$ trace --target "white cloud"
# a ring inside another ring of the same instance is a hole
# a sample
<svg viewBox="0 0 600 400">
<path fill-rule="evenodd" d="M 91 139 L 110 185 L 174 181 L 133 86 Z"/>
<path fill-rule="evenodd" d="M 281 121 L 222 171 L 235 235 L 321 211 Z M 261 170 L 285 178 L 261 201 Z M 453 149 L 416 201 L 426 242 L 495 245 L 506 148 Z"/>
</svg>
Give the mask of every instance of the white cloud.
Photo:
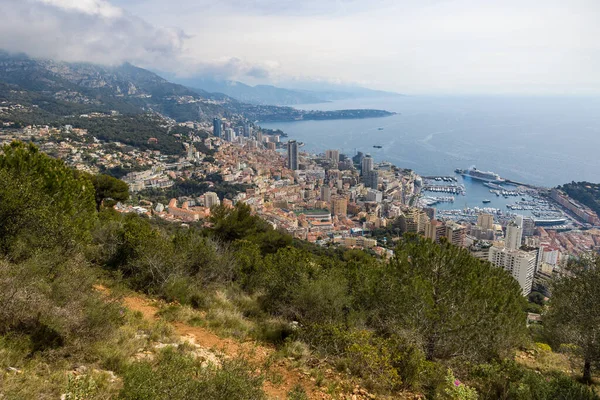
<svg viewBox="0 0 600 400">
<path fill-rule="evenodd" d="M 99 15 L 108 18 L 113 18 L 122 16 L 122 11 L 120 8 L 116 7 L 104 0 L 37 0 L 38 2 L 54 6 L 68 10 L 85 13 L 91 15 Z"/>
<path fill-rule="evenodd" d="M 377 88 L 413 93 L 600 93 L 600 11 L 600 3 L 595 0 L 547 0 L 484 2 L 476 0 L 192 0 L 16 0 L 0 0 L 0 13 L 4 18 L 0 28 L 0 47 L 15 51 L 23 50 L 37 56 L 108 63 L 127 61 L 184 76 L 197 74 L 238 79 L 251 82 L 286 82 L 305 79 L 323 81 L 360 82 Z"/>
</svg>

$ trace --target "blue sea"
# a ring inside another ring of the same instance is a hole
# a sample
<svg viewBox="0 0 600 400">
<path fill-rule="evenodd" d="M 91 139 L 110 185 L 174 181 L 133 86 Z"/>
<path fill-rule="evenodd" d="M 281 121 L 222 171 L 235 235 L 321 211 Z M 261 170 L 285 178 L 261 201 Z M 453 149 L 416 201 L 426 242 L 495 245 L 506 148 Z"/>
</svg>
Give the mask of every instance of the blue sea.
<svg viewBox="0 0 600 400">
<path fill-rule="evenodd" d="M 475 166 L 479 169 L 493 171 L 508 179 L 549 187 L 572 181 L 600 182 L 600 97 L 448 97 L 406 96 L 402 97 L 350 100 L 295 106 L 301 109 L 327 110 L 367 108 L 383 109 L 399 113 L 391 117 L 356 120 L 310 121 L 262 123 L 263 127 L 283 130 L 291 138 L 305 143 L 304 150 L 317 153 L 330 149 L 339 149 L 348 156 L 358 151 L 369 153 L 378 161 L 389 161 L 400 167 L 412 169 L 422 175 L 453 175 L 454 169 Z M 382 149 L 372 148 L 378 144 Z"/>
</svg>

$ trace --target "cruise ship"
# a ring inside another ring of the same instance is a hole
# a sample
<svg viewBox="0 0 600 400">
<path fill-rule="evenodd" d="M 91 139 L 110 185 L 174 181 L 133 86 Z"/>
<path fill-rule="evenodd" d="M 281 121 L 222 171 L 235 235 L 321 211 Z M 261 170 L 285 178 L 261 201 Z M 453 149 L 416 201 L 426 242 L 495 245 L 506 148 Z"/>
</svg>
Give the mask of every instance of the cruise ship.
<svg viewBox="0 0 600 400">
<path fill-rule="evenodd" d="M 485 171 L 481 171 L 475 168 L 476 167 L 472 167 L 466 170 L 456 169 L 455 172 L 464 176 L 467 176 L 471 178 L 486 182 L 499 183 L 504 182 L 504 179 L 497 174 L 493 172 Z"/>
</svg>

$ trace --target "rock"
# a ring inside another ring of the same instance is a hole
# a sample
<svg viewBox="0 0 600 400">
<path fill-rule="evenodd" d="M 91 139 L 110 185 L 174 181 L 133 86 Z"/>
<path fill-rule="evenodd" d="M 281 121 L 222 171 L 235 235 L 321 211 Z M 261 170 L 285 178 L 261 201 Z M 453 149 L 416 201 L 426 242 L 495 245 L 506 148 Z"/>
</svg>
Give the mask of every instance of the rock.
<svg viewBox="0 0 600 400">
<path fill-rule="evenodd" d="M 80 375 L 85 374 L 88 370 L 87 366 L 83 365 L 82 365 L 74 367 L 74 371 L 75 373 Z"/>
</svg>

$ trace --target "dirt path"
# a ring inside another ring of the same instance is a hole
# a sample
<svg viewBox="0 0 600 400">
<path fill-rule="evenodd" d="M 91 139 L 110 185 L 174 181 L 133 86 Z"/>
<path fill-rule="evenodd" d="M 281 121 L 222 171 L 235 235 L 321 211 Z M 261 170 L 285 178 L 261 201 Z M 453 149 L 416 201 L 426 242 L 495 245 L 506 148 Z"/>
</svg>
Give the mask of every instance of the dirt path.
<svg viewBox="0 0 600 400">
<path fill-rule="evenodd" d="M 274 348 L 263 346 L 253 342 L 241 342 L 227 338 L 222 338 L 202 327 L 190 326 L 180 322 L 171 324 L 179 336 L 191 338 L 195 344 L 208 349 L 216 349 L 231 357 L 243 356 L 252 363 L 262 367 L 269 356 L 275 352 Z M 285 400 L 288 392 L 298 383 L 304 388 L 310 399 L 330 399 L 330 396 L 319 391 L 310 377 L 298 370 L 287 367 L 281 363 L 274 362 L 266 372 L 272 375 L 281 376 L 279 385 L 265 380 L 263 388 L 266 394 L 272 399 Z M 123 299 L 124 303 L 129 310 L 141 312 L 147 320 L 156 320 L 159 308 L 150 301 L 142 297 L 130 296 Z M 107 290 L 106 287 L 98 290 Z"/>
</svg>

